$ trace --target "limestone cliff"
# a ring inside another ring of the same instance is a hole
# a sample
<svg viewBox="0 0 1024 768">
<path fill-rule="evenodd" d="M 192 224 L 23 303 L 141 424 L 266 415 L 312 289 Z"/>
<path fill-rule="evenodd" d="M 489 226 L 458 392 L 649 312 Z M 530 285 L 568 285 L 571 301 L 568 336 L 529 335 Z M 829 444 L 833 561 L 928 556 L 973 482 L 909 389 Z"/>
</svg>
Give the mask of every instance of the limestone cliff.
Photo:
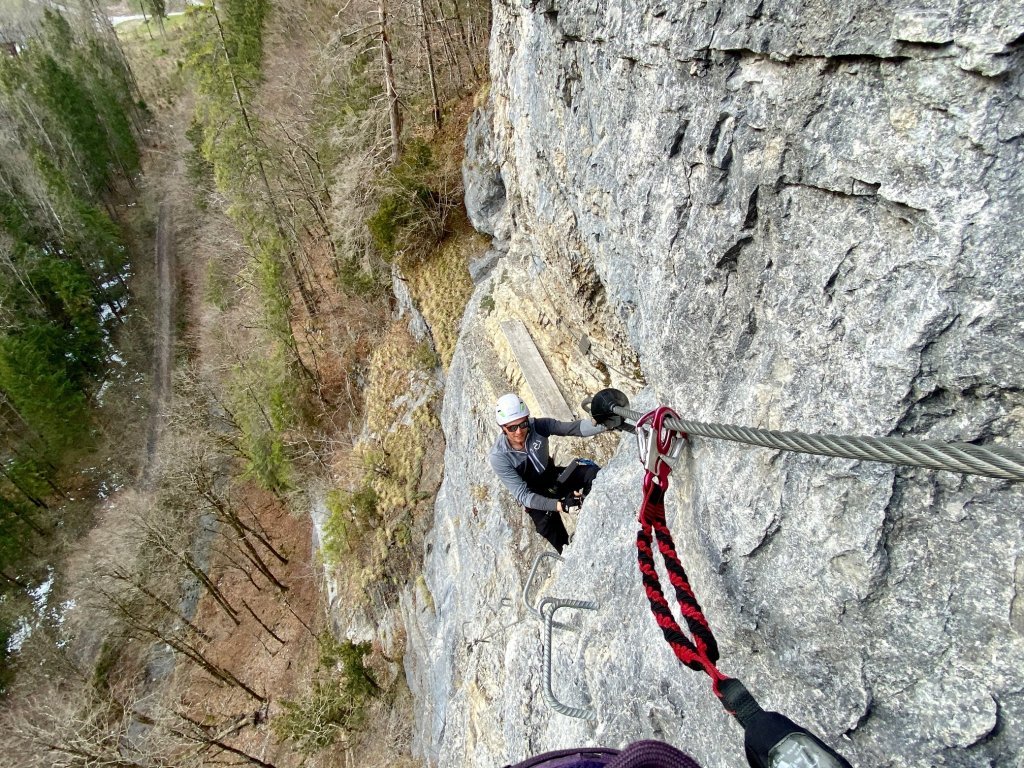
<svg viewBox="0 0 1024 768">
<path fill-rule="evenodd" d="M 447 444 L 445 475 L 426 549 L 424 579 L 402 600 L 410 640 L 405 666 L 418 703 L 417 751 L 439 766 L 500 765 L 548 748 L 660 737 L 690 751 L 707 768 L 742 765 L 741 734 L 714 699 L 705 678 L 676 663 L 647 612 L 633 546 L 641 472 L 631 440 L 612 437 L 568 447 L 609 460 L 580 516 L 574 540 L 540 592 L 600 602 L 556 641 L 556 690 L 569 704 L 590 703 L 596 720 L 572 720 L 547 709 L 541 695 L 541 626 L 523 607 L 519 596 L 540 541 L 486 466 L 493 396 L 521 384 L 497 325 L 504 318 L 525 322 L 571 405 L 607 383 L 628 390 L 638 407 L 665 402 L 690 418 L 782 429 L 1024 445 L 1024 262 L 1023 258 L 1024 8 L 1019 2 L 756 0 L 494 0 L 490 93 L 467 138 L 467 203 L 476 226 L 496 238 L 494 252 L 481 266 L 447 384 L 443 415 Z M 764 704 L 814 729 L 859 766 L 1024 766 L 1024 488 L 1001 481 L 790 454 L 694 438 L 668 497 L 669 522 L 722 648 L 722 669 L 743 679 Z"/>
</svg>

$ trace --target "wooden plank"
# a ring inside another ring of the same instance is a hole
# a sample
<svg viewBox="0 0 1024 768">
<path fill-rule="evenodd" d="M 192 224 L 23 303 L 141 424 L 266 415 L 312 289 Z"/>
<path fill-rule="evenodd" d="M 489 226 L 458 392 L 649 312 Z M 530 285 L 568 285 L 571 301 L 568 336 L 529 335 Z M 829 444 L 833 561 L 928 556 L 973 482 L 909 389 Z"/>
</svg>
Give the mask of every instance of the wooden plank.
<svg viewBox="0 0 1024 768">
<path fill-rule="evenodd" d="M 502 320 L 501 327 L 516 361 L 522 371 L 533 400 L 540 412 L 532 415 L 550 417 L 565 421 L 574 420 L 573 414 L 557 386 L 527 329 L 519 319 Z"/>
</svg>

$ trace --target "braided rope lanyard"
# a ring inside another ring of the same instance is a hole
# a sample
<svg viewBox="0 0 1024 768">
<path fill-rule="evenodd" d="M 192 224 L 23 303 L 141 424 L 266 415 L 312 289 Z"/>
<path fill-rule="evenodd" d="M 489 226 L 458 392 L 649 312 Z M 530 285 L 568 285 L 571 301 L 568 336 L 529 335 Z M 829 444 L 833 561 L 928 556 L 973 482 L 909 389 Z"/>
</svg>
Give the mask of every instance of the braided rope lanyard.
<svg viewBox="0 0 1024 768">
<path fill-rule="evenodd" d="M 643 482 L 643 500 L 639 515 L 640 528 L 637 534 L 637 558 L 651 611 L 666 640 L 679 660 L 686 666 L 709 675 L 715 695 L 722 699 L 721 684 L 729 679 L 715 667 L 719 657 L 717 642 L 691 586 L 678 554 L 666 521 L 664 494 L 669 486 L 668 475 L 685 445 L 687 434 L 665 426 L 666 419 L 679 417 L 672 409 L 662 406 L 642 416 L 635 424 L 641 460 L 646 470 Z M 680 612 L 686 623 L 691 637 L 685 635 L 671 611 L 656 571 L 652 546 L 652 533 L 664 561 L 669 580 L 673 587 Z"/>
<path fill-rule="evenodd" d="M 635 424 L 641 459 L 646 471 L 643 482 L 643 501 L 638 515 L 640 527 L 637 534 L 637 559 L 653 616 L 677 658 L 687 667 L 704 672 L 711 678 L 712 688 L 727 713 L 734 717 L 744 729 L 744 741 L 748 763 L 756 768 L 767 766 L 850 768 L 850 764 L 815 735 L 778 713 L 764 711 L 741 682 L 722 673 L 716 665 L 720 655 L 717 642 L 686 575 L 666 521 L 664 495 L 669 486 L 668 475 L 685 447 L 688 434 L 668 424 L 679 418 L 672 409 L 662 406 L 642 416 Z M 687 637 L 672 614 L 655 567 L 652 542 L 655 538 L 682 616 L 690 633 Z M 775 757 L 775 749 L 788 743 L 791 738 L 806 739 Z"/>
</svg>

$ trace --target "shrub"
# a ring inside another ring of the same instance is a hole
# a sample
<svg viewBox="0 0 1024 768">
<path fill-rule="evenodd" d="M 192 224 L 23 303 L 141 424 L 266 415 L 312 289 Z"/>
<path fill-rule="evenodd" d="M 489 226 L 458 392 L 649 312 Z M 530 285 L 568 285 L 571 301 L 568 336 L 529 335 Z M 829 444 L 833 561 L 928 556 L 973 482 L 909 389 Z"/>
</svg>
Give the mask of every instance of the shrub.
<svg viewBox="0 0 1024 768">
<path fill-rule="evenodd" d="M 248 462 L 247 473 L 266 489 L 281 495 L 292 488 L 295 469 L 285 442 L 285 435 L 298 424 L 300 414 L 297 407 L 301 396 L 300 385 L 281 350 L 274 350 L 261 357 L 254 354 L 245 364 L 236 366 L 229 384 L 233 418 L 241 429 L 240 444 Z"/>
<path fill-rule="evenodd" d="M 358 539 L 364 531 L 376 524 L 378 497 L 376 491 L 368 484 L 353 492 L 332 491 L 328 494 L 327 505 L 329 514 L 324 527 L 324 538 L 322 549 L 326 561 L 335 564 L 341 561 L 343 555 L 353 551 L 358 545 Z"/>
<path fill-rule="evenodd" d="M 361 462 L 363 467 L 367 472 L 380 477 L 386 478 L 391 476 L 393 472 L 389 455 L 383 448 L 378 448 L 364 447 L 361 453 Z"/>
<path fill-rule="evenodd" d="M 230 292 L 232 287 L 230 278 L 221 262 L 215 258 L 211 258 L 207 263 L 204 284 L 204 300 L 221 311 L 225 311 L 230 308 L 231 304 Z"/>
<path fill-rule="evenodd" d="M 124 652 L 124 642 L 107 637 L 103 642 L 93 670 L 92 684 L 98 690 L 104 690 L 110 687 L 110 678 L 113 670 Z"/>
<path fill-rule="evenodd" d="M 413 362 L 418 369 L 429 371 L 437 368 L 440 364 L 440 360 L 429 340 L 425 339 L 414 347 Z"/>
<path fill-rule="evenodd" d="M 366 222 L 375 244 L 385 258 L 389 259 L 394 257 L 396 249 L 396 231 L 403 226 L 410 213 L 398 194 L 389 194 L 384 197 L 379 205 L 376 213 Z"/>
<path fill-rule="evenodd" d="M 292 741 L 303 754 L 310 755 L 333 744 L 344 730 L 356 730 L 361 724 L 365 715 L 362 707 L 346 695 L 341 681 L 331 678 L 314 680 L 310 693 L 300 701 L 282 700 L 283 713 L 273 719 L 272 726 L 278 739 Z"/>
<path fill-rule="evenodd" d="M 384 295 L 386 283 L 378 272 L 372 268 L 364 268 L 359 259 L 354 256 L 341 256 L 337 259 L 335 268 L 340 287 L 347 296 L 356 296 L 368 299 L 375 299 Z"/>
<path fill-rule="evenodd" d="M 380 253 L 387 260 L 398 259 L 402 267 L 417 263 L 448 233 L 449 216 L 457 204 L 457 197 L 446 193 L 439 182 L 429 146 L 421 141 L 411 141 L 407 146 L 403 158 L 385 179 L 386 191 L 382 196 L 376 212 L 367 221 L 367 226 Z"/>
<path fill-rule="evenodd" d="M 358 730 L 365 721 L 368 700 L 380 690 L 362 661 L 371 648 L 369 643 L 338 642 L 327 633 L 319 637 L 320 655 L 317 672 L 308 695 L 299 701 L 282 700 L 283 713 L 274 718 L 272 726 L 278 739 L 292 741 L 303 754 L 310 755 L 331 745 L 345 732 Z"/>
<path fill-rule="evenodd" d="M 195 192 L 194 200 L 199 210 L 207 210 L 207 198 L 212 189 L 214 174 L 213 164 L 208 161 L 201 151 L 205 138 L 202 124 L 193 119 L 190 127 L 186 130 L 185 135 L 192 147 L 185 153 L 186 176 Z"/>
<path fill-rule="evenodd" d="M 380 688 L 363 662 L 365 658 L 370 652 L 371 648 L 370 642 L 356 643 L 349 641 L 337 641 L 328 633 L 323 633 L 318 639 L 320 650 L 319 665 L 325 669 L 332 669 L 340 673 L 345 682 L 346 692 L 357 698 L 363 698 L 374 695 Z"/>
</svg>

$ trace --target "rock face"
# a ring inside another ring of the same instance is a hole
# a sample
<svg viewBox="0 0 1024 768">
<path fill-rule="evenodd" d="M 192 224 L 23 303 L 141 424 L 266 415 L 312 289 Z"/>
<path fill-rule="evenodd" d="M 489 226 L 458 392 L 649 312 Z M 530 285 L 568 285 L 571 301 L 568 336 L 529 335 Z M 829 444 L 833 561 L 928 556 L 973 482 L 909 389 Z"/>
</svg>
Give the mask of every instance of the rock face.
<svg viewBox="0 0 1024 768">
<path fill-rule="evenodd" d="M 713 698 L 706 678 L 676 662 L 647 611 L 635 562 L 635 515 L 641 476 L 632 440 L 607 437 L 565 449 L 609 456 L 562 562 L 538 585 L 540 594 L 596 600 L 598 611 L 567 613 L 580 631 L 555 634 L 556 696 L 595 709 L 592 722 L 567 718 L 546 708 L 541 693 L 541 628 L 519 597 L 541 542 L 486 466 L 493 397 L 521 384 L 495 329 L 509 316 L 524 320 L 570 404 L 608 383 L 627 390 L 639 405 L 669 404 L 688 418 L 778 429 L 1024 445 L 1024 224 L 1024 7 L 1018 2 L 832 2 L 596 0 L 495 0 L 491 52 L 492 89 L 474 141 L 486 155 L 474 180 L 480 221 L 508 250 L 478 284 L 449 375 L 443 418 L 447 441 L 446 471 L 427 548 L 424 579 L 403 600 L 409 641 L 405 667 L 419 706 L 415 750 L 439 766 L 501 765 L 547 749 L 583 744 L 618 746 L 646 736 L 667 739 L 710 768 L 742 765 L 741 732 Z M 784 453 L 694 438 L 674 476 L 666 505 L 679 550 L 722 648 L 721 670 L 744 681 L 762 703 L 811 728 L 859 766 L 1024 766 L 1024 488 L 1003 481 Z"/>
</svg>

